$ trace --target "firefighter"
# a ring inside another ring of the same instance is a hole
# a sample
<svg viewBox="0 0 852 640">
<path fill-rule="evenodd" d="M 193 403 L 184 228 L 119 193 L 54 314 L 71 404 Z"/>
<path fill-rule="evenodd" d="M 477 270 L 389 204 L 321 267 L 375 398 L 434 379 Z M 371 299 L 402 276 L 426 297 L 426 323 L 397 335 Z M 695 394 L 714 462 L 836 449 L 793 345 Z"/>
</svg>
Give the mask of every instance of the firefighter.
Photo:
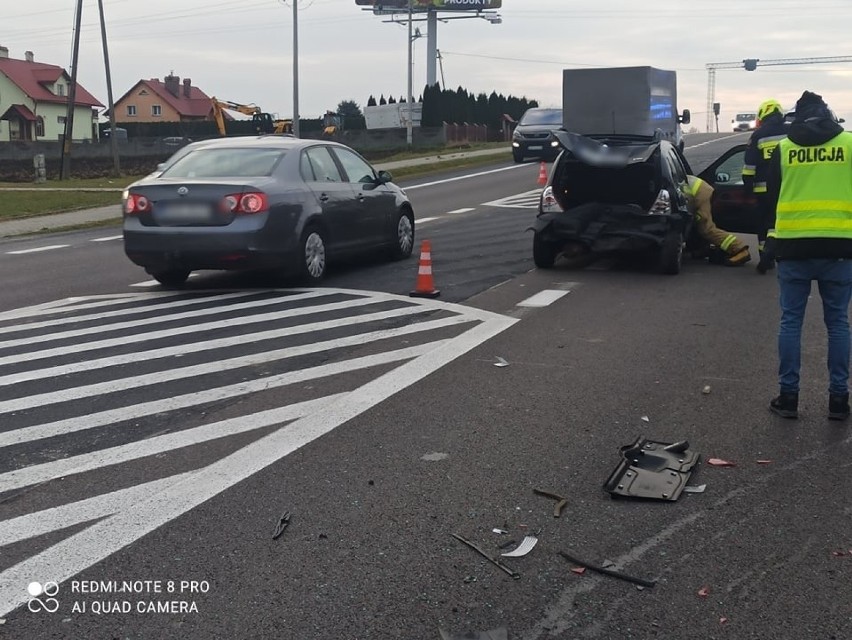
<svg viewBox="0 0 852 640">
<path fill-rule="evenodd" d="M 689 205 L 689 209 L 695 220 L 697 230 L 701 237 L 717 248 L 724 256 L 720 262 L 730 266 L 739 266 L 751 261 L 749 247 L 741 243 L 734 234 L 722 230 L 716 227 L 713 221 L 711 203 L 714 190 L 707 182 L 693 175 L 689 175 L 685 196 Z"/>
<path fill-rule="evenodd" d="M 800 379 L 802 326 L 813 280 L 817 282 L 827 334 L 829 385 L 828 419 L 845 420 L 850 414 L 848 386 L 850 359 L 849 303 L 852 296 L 852 132 L 847 132 L 836 122 L 821 96 L 805 90 L 796 105 L 795 119 L 790 128 L 788 138 L 782 140 L 773 152 L 767 174 L 768 197 L 774 213 L 766 247 L 774 252 L 777 262 L 781 315 L 778 337 L 780 394 L 770 402 L 770 410 L 784 418 L 797 419 Z"/>
<path fill-rule="evenodd" d="M 765 244 L 770 221 L 775 216 L 768 203 L 766 177 L 770 157 L 777 146 L 787 135 L 789 124 L 785 122 L 783 109 L 777 100 L 769 99 L 760 104 L 757 114 L 757 127 L 750 137 L 745 154 L 742 175 L 745 186 L 755 194 L 760 220 L 760 229 L 758 233 L 759 251 L 760 259 L 757 266 L 758 273 L 763 274 L 774 267 L 774 258 L 765 251 Z"/>
</svg>

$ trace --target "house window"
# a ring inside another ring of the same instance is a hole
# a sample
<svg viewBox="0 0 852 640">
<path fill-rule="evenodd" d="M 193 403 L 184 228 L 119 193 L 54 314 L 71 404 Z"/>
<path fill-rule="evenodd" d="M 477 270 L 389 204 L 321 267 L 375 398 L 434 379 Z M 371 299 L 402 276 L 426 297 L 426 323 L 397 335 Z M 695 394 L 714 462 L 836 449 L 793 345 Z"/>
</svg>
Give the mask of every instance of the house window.
<svg viewBox="0 0 852 640">
<path fill-rule="evenodd" d="M 43 137 L 45 134 L 44 124 L 44 120 L 42 116 L 38 116 L 36 120 L 36 137 Z"/>
<path fill-rule="evenodd" d="M 137 114 L 136 106 L 134 105 L 127 105 L 126 109 L 127 111 L 127 116 L 136 116 Z"/>
<path fill-rule="evenodd" d="M 161 109 L 161 105 L 152 105 L 151 110 L 152 117 L 153 116 L 161 116 L 162 114 Z"/>
<path fill-rule="evenodd" d="M 58 84 L 56 85 L 57 91 L 57 95 L 62 96 L 66 95 L 65 94 L 65 85 L 63 84 Z"/>
</svg>

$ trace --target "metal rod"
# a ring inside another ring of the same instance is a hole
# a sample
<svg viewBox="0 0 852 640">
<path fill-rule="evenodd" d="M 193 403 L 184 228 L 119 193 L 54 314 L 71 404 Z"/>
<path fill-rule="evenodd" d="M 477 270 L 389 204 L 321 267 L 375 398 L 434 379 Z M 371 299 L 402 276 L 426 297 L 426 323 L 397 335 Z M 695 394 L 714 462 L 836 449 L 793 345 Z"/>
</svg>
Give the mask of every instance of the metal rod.
<svg viewBox="0 0 852 640">
<path fill-rule="evenodd" d="M 655 586 L 655 581 L 647 580 L 631 576 L 588 563 L 578 559 L 560 550 L 559 554 L 568 561 L 572 563 L 601 574 L 613 577 L 645 587 L 651 588 Z"/>
<path fill-rule="evenodd" d="M 498 560 L 490 556 L 478 546 L 458 534 L 453 533 L 452 536 L 476 551 L 490 562 L 508 574 L 514 579 L 519 579 L 521 575 L 511 569 Z"/>
</svg>

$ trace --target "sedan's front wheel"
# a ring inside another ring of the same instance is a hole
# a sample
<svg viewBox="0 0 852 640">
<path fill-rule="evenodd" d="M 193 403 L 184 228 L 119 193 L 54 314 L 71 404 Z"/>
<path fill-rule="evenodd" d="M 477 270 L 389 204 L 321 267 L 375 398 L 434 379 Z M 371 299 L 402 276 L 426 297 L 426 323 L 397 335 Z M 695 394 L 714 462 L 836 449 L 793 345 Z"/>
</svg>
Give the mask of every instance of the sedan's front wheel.
<svg viewBox="0 0 852 640">
<path fill-rule="evenodd" d="M 302 234 L 299 252 L 299 269 L 300 279 L 309 283 L 319 283 L 326 274 L 327 259 L 325 239 L 323 232 L 318 227 L 314 226 L 306 229 Z"/>
<path fill-rule="evenodd" d="M 190 275 L 190 270 L 175 268 L 173 269 L 168 269 L 152 271 L 149 271 L 150 275 L 161 284 L 168 287 L 178 287 L 184 284 Z"/>
<path fill-rule="evenodd" d="M 414 242 L 414 220 L 411 211 L 401 211 L 398 216 L 395 235 L 393 239 L 392 250 L 392 258 L 395 260 L 400 260 L 408 258 L 412 253 Z"/>
</svg>

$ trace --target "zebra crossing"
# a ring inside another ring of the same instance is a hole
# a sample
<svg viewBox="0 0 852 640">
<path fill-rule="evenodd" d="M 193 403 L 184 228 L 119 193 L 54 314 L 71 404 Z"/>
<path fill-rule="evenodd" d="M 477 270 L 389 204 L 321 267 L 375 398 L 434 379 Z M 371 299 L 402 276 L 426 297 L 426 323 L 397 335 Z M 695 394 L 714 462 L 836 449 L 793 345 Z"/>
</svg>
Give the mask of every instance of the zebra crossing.
<svg viewBox="0 0 852 640">
<path fill-rule="evenodd" d="M 516 319 L 458 305 L 379 293 L 336 289 L 220 292 L 143 292 L 72 298 L 0 314 L 0 504 L 13 499 L 15 516 L 0 515 L 0 547 L 75 526 L 83 528 L 10 567 L 0 563 L 0 617 L 27 601 L 26 585 L 37 577 L 61 582 L 339 426 L 511 326 Z M 145 466 L 146 471 L 130 487 L 103 479 L 120 476 L 126 464 L 172 460 L 164 478 L 159 463 Z M 194 463 L 190 451 L 211 442 L 219 445 L 215 459 Z M 31 493 L 47 499 L 48 508 L 26 506 Z"/>
</svg>

